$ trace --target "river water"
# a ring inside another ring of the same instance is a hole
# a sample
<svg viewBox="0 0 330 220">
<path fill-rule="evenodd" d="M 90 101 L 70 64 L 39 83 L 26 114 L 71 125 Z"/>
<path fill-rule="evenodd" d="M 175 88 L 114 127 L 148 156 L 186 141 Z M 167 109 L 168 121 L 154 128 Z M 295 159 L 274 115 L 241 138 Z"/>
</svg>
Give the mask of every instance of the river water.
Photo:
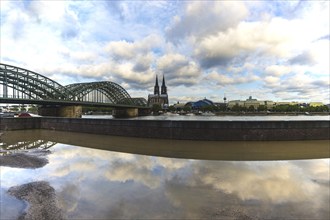
<svg viewBox="0 0 330 220">
<path fill-rule="evenodd" d="M 11 187 L 37 181 L 47 181 L 55 190 L 57 203 L 65 219 L 330 219 L 330 187 L 329 166 L 330 140 L 318 141 L 249 142 L 183 141 L 117 137 L 42 130 L 4 132 L 0 137 L 0 151 L 4 157 L 21 153 L 49 160 L 38 168 L 30 168 L 23 164 L 17 166 L 1 161 L 0 174 L 1 212 L 0 219 L 16 219 L 29 208 L 28 204 L 9 195 L 8 191 Z M 191 116 L 179 116 L 185 118 Z"/>
<path fill-rule="evenodd" d="M 299 120 L 330 120 L 330 115 L 299 115 L 295 116 L 289 115 L 281 115 L 273 116 L 275 115 L 253 116 L 246 116 L 242 115 L 238 116 L 223 115 L 225 116 L 205 115 L 192 115 L 194 114 L 186 115 L 181 115 L 168 113 L 163 115 L 153 116 L 145 116 L 126 119 L 129 120 L 201 120 L 224 121 L 265 121 L 282 120 L 287 121 L 292 120 L 290 121 Z M 93 118 L 114 119 L 112 115 L 83 115 L 82 118 Z"/>
</svg>

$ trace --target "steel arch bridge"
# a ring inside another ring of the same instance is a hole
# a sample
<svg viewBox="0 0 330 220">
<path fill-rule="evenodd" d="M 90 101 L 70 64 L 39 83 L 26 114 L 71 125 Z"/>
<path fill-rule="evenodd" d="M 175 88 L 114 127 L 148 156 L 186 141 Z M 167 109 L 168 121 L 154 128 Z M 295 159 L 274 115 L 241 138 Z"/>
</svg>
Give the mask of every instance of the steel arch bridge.
<svg viewBox="0 0 330 220">
<path fill-rule="evenodd" d="M 83 83 L 71 84 L 64 87 L 72 93 L 75 100 L 82 101 L 102 102 L 106 102 L 120 104 L 133 104 L 130 96 L 124 88 L 113 82 L 104 81 L 102 82 Z"/>
<path fill-rule="evenodd" d="M 0 98 L 11 101 L 16 100 L 27 100 L 28 103 L 40 103 L 43 101 L 54 102 L 59 101 L 64 104 L 67 103 L 76 103 L 88 105 L 93 103 L 98 104 L 103 103 L 107 106 L 115 106 L 119 105 L 132 106 L 146 106 L 147 101 L 143 98 L 131 98 L 127 91 L 119 85 L 113 82 L 105 81 L 101 82 L 81 83 L 72 84 L 65 86 L 63 86 L 55 81 L 35 72 L 15 66 L 0 63 Z"/>
</svg>

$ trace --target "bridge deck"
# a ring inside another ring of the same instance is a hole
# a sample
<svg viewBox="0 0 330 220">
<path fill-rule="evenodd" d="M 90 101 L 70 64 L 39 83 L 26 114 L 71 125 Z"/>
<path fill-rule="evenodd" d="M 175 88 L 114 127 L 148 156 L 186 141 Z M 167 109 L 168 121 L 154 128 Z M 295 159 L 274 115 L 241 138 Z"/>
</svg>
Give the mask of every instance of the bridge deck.
<svg viewBox="0 0 330 220">
<path fill-rule="evenodd" d="M 47 105 L 51 105 L 70 106 L 74 105 L 83 106 L 106 107 L 125 108 L 133 108 L 146 109 L 151 108 L 147 106 L 131 105 L 117 104 L 111 103 L 91 102 L 82 101 L 78 101 L 58 100 L 35 100 L 31 99 L 11 98 L 4 98 L 0 97 L 0 103 L 5 103 L 5 104 L 9 103 L 14 104 L 28 104 Z"/>
</svg>

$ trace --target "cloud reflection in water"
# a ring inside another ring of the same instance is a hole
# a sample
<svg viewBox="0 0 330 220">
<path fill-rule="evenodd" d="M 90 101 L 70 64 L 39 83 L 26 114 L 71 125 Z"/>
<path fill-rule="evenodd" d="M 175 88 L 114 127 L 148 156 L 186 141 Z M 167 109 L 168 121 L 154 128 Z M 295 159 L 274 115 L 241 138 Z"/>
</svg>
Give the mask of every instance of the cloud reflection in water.
<svg viewBox="0 0 330 220">
<path fill-rule="evenodd" d="M 118 219 L 139 218 L 157 219 L 182 218 L 190 219 L 221 218 L 243 218 L 247 219 L 266 218 L 297 219 L 301 218 L 324 219 L 329 218 L 329 159 L 278 161 L 216 161 L 168 158 L 121 153 L 73 146 L 58 144 L 51 148 L 48 157 L 49 164 L 36 170 L 18 169 L 6 167 L 1 167 L 1 187 L 7 189 L 12 186 L 32 181 L 42 180 L 47 181 L 55 188 L 59 202 L 65 216 L 69 219 L 103 219 L 114 218 Z"/>
</svg>

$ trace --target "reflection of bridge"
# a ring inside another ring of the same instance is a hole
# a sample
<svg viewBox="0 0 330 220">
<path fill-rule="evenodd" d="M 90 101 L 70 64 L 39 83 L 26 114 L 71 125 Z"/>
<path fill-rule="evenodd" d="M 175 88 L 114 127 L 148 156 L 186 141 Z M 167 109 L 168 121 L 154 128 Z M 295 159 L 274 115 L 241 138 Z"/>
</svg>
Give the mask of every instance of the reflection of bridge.
<svg viewBox="0 0 330 220">
<path fill-rule="evenodd" d="M 36 104 L 44 106 L 79 106 L 92 106 L 114 107 L 117 111 L 125 109 L 125 113 L 129 109 L 142 109 L 147 108 L 147 101 L 143 98 L 131 98 L 127 91 L 119 85 L 113 82 L 104 81 L 104 82 L 79 83 L 63 86 L 53 80 L 34 72 L 17 67 L 0 63 L 0 103 Z M 47 115 L 50 112 L 48 108 L 48 113 L 44 113 Z M 54 107 L 51 109 L 54 113 Z M 75 107 L 73 111 L 78 110 Z"/>
<path fill-rule="evenodd" d="M 14 153 L 23 152 L 31 150 L 38 150 L 43 151 L 48 149 L 58 143 L 50 141 L 44 140 L 27 140 L 25 141 L 19 141 L 15 143 L 2 143 L 2 145 L 0 147 L 0 155 L 6 155 Z"/>
</svg>

